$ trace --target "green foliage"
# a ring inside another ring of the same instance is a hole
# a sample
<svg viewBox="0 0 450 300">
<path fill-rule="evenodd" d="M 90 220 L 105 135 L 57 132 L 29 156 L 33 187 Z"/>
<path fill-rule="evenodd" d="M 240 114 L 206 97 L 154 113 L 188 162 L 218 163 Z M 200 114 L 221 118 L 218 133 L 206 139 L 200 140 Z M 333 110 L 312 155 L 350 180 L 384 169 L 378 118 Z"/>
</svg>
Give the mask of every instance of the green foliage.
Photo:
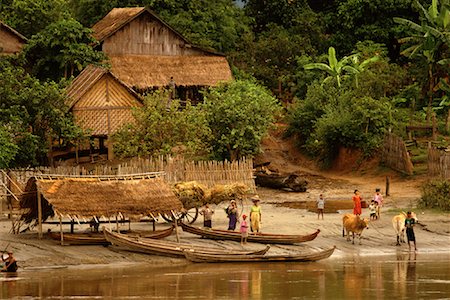
<svg viewBox="0 0 450 300">
<path fill-rule="evenodd" d="M 441 209 L 445 211 L 450 211 L 450 182 L 447 180 L 432 180 L 434 181 L 429 181 L 422 185 L 421 190 L 421 197 L 419 201 L 419 206 L 426 208 L 437 208 Z"/>
<path fill-rule="evenodd" d="M 74 75 L 82 70 L 86 66 L 90 64 L 98 64 L 106 59 L 106 56 L 101 52 L 93 50 L 96 43 L 94 39 L 91 35 L 91 30 L 82 26 L 80 23 L 73 19 L 66 19 L 51 24 L 43 30 L 31 38 L 24 49 L 24 55 L 31 70 L 34 75 L 41 79 L 49 79 L 58 80 L 63 76 L 67 78 Z"/>
<path fill-rule="evenodd" d="M 202 106 L 207 115 L 207 120 L 212 133 L 212 137 L 211 144 L 216 158 L 236 160 L 244 156 L 251 156 L 258 153 L 261 140 L 267 132 L 270 126 L 275 120 L 276 114 L 280 111 L 280 107 L 276 99 L 264 88 L 252 81 L 237 80 L 209 90 L 204 96 L 205 102 Z"/>
<path fill-rule="evenodd" d="M 164 154 L 172 154 L 176 151 L 181 151 L 188 155 L 207 154 L 209 150 L 204 141 L 207 139 L 209 132 L 204 113 L 197 107 L 191 105 L 188 101 L 185 107 L 181 107 L 181 102 L 178 100 L 169 101 L 169 93 L 158 91 L 145 97 L 143 108 L 136 108 L 134 112 L 135 122 L 127 125 L 120 129 L 113 137 L 115 154 L 119 157 L 127 157 L 144 156 Z"/>
<path fill-rule="evenodd" d="M 19 148 L 15 143 L 14 140 L 14 135 L 8 130 L 7 126 L 0 126 L 0 169 L 4 169 L 9 167 L 10 162 L 13 160 L 16 155 Z"/>
<path fill-rule="evenodd" d="M 52 23 L 59 21 L 70 16 L 70 14 L 67 8 L 67 0 L 15 0 L 8 4 L 0 5 L 0 14 L 5 21 L 23 35 L 29 38 L 42 30 Z"/>
<path fill-rule="evenodd" d="M 67 115 L 67 109 L 64 104 L 64 97 L 61 87 L 54 83 L 42 83 L 28 74 L 21 68 L 13 64 L 6 58 L 0 58 L 0 125 L 10 128 L 9 132 L 14 134 L 11 141 L 19 148 L 10 164 L 12 166 L 27 166 L 41 164 L 45 163 L 48 146 L 48 139 L 50 135 L 59 135 L 62 123 L 67 123 L 71 116 Z M 65 137 L 62 133 L 60 137 Z"/>
</svg>

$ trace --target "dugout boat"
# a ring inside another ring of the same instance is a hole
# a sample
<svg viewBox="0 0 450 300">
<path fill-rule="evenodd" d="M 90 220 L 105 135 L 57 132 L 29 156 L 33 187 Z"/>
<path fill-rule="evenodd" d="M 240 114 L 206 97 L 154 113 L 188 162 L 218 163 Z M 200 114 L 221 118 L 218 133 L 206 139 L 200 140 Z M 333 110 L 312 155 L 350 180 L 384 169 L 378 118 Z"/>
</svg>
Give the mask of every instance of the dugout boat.
<svg viewBox="0 0 450 300">
<path fill-rule="evenodd" d="M 290 255 L 215 255 L 200 253 L 186 251 L 184 254 L 187 259 L 193 262 L 200 263 L 215 263 L 238 262 L 307 262 L 316 261 L 330 257 L 333 253 L 336 247 L 334 246 L 328 249 L 317 251 L 310 251 L 307 253 L 301 253 Z"/>
<path fill-rule="evenodd" d="M 280 234 L 258 233 L 254 234 L 249 232 L 248 238 L 248 242 L 252 242 L 268 244 L 292 244 L 305 242 L 314 240 L 318 235 L 320 231 L 318 228 L 314 233 L 306 235 L 286 235 Z M 193 226 L 180 222 L 183 231 L 202 236 L 202 237 L 210 239 L 228 240 L 241 241 L 241 233 L 236 231 L 209 229 L 202 228 Z"/>
<path fill-rule="evenodd" d="M 134 237 L 123 234 L 113 232 L 107 229 L 104 229 L 104 234 L 107 241 L 114 245 L 119 246 L 131 251 L 149 254 L 176 257 L 184 257 L 184 252 L 201 253 L 215 255 L 226 255 L 230 256 L 235 255 L 263 255 L 271 248 L 268 245 L 263 249 L 251 251 L 247 250 L 242 250 L 226 249 L 215 247 L 206 247 L 188 244 L 179 243 L 165 240 L 157 240 L 138 237 Z"/>
<path fill-rule="evenodd" d="M 111 243 L 107 241 L 103 232 L 93 233 L 92 231 L 87 233 L 63 233 L 63 241 L 65 245 L 108 245 Z M 166 229 L 154 231 L 127 231 L 127 235 L 138 237 L 153 239 L 161 239 L 169 236 L 173 233 L 174 227 L 172 226 Z M 51 238 L 60 241 L 61 239 L 61 234 L 58 232 L 49 232 L 48 235 Z"/>
</svg>

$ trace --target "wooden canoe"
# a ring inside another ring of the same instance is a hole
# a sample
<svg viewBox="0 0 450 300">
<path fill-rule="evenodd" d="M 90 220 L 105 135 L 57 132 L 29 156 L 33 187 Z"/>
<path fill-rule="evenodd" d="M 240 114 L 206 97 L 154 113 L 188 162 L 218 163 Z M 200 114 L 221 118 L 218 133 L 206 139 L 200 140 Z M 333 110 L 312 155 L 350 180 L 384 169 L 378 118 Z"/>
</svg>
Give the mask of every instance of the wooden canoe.
<svg viewBox="0 0 450 300">
<path fill-rule="evenodd" d="M 319 251 L 310 251 L 307 253 L 301 253 L 293 255 L 215 255 L 192 252 L 185 251 L 185 257 L 189 260 L 193 262 L 206 263 L 213 263 L 236 262 L 305 262 L 316 261 L 330 257 L 333 253 L 336 247 L 334 247 L 327 249 Z"/>
<path fill-rule="evenodd" d="M 184 257 L 184 251 L 216 255 L 264 255 L 271 247 L 267 245 L 264 249 L 254 251 L 226 249 L 214 247 L 202 247 L 189 244 L 178 243 L 164 240 L 158 240 L 135 237 L 131 237 L 124 234 L 116 233 L 109 230 L 105 229 L 104 234 L 107 241 L 114 245 L 126 248 L 126 249 L 131 251 L 149 254 L 176 257 Z"/>
<path fill-rule="evenodd" d="M 86 233 L 64 233 L 63 236 L 64 240 L 64 244 L 69 245 L 109 245 L 110 243 L 105 239 L 105 235 L 101 232 L 95 233 L 90 232 Z M 159 239 L 164 238 L 169 236 L 173 233 L 174 227 L 172 226 L 166 229 L 154 231 L 128 231 L 127 234 L 131 236 L 137 236 L 145 238 L 154 239 Z M 48 235 L 53 239 L 60 241 L 61 237 L 59 232 L 49 232 Z"/>
<path fill-rule="evenodd" d="M 316 238 L 320 231 L 318 228 L 317 231 L 311 234 L 307 235 L 287 235 L 277 234 L 259 233 L 255 234 L 249 233 L 248 238 L 248 242 L 252 242 L 268 244 L 292 244 L 310 241 Z M 241 241 L 241 236 L 240 232 L 227 230 L 207 229 L 191 226 L 181 222 L 180 224 L 183 230 L 183 231 L 202 236 L 202 237 L 212 239 Z"/>
</svg>

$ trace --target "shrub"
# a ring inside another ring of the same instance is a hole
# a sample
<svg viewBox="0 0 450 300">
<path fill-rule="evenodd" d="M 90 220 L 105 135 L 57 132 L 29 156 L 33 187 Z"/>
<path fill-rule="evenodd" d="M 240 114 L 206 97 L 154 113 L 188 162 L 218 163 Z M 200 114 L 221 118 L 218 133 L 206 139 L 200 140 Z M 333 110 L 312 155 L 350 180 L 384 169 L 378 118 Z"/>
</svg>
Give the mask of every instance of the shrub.
<svg viewBox="0 0 450 300">
<path fill-rule="evenodd" d="M 447 180 L 433 180 L 429 181 L 422 185 L 421 190 L 422 195 L 419 201 L 419 206 L 429 208 L 438 208 L 442 209 L 446 211 L 450 211 L 450 182 Z"/>
</svg>

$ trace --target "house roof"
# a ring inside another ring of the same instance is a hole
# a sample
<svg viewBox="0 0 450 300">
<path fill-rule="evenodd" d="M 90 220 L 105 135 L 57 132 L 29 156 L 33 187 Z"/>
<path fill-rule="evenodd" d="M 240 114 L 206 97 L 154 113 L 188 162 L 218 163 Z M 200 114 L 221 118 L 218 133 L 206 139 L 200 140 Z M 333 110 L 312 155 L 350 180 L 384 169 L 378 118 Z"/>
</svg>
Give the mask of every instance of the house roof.
<svg viewBox="0 0 450 300">
<path fill-rule="evenodd" d="M 27 38 L 15 30 L 11 27 L 6 24 L 0 20 L 0 29 L 3 28 L 15 35 L 24 42 L 28 41 L 27 40 Z"/>
<path fill-rule="evenodd" d="M 106 68 L 96 66 L 92 65 L 89 65 L 75 78 L 71 84 L 67 89 L 67 99 L 66 104 L 68 105 L 69 109 L 73 107 L 93 85 L 95 85 L 104 75 L 109 73 L 118 83 L 128 90 L 128 92 L 139 100 L 142 98 L 129 86 Z"/>
<path fill-rule="evenodd" d="M 142 55 L 126 55 L 122 56 L 110 56 L 110 60 L 112 67 L 112 72 L 129 86 L 136 87 L 142 89 L 153 87 L 158 87 L 167 86 L 172 76 L 177 86 L 216 86 L 221 82 L 231 81 L 232 77 L 231 71 L 225 57 L 219 56 L 164 56 Z"/>
<path fill-rule="evenodd" d="M 93 33 L 94 38 L 101 42 L 111 36 L 119 30 L 130 22 L 144 13 L 148 13 L 154 18 L 160 22 L 186 43 L 199 50 L 207 53 L 216 55 L 225 56 L 224 54 L 217 52 L 204 49 L 194 45 L 168 24 L 162 20 L 159 16 L 149 9 L 144 7 L 128 7 L 126 8 L 113 8 L 104 18 L 99 21 L 92 27 Z"/>
<path fill-rule="evenodd" d="M 119 213 L 129 216 L 140 216 L 164 214 L 168 214 L 172 211 L 179 211 L 183 208 L 182 204 L 171 189 L 169 185 L 160 178 L 116 180 L 101 180 L 94 178 L 41 179 L 31 178 L 27 184 L 25 195 L 21 202 L 21 207 L 29 210 L 25 216 L 26 221 L 30 222 L 37 217 L 37 188 L 42 193 L 43 220 L 55 214 L 82 217 L 102 216 L 109 217 L 114 216 Z"/>
</svg>

